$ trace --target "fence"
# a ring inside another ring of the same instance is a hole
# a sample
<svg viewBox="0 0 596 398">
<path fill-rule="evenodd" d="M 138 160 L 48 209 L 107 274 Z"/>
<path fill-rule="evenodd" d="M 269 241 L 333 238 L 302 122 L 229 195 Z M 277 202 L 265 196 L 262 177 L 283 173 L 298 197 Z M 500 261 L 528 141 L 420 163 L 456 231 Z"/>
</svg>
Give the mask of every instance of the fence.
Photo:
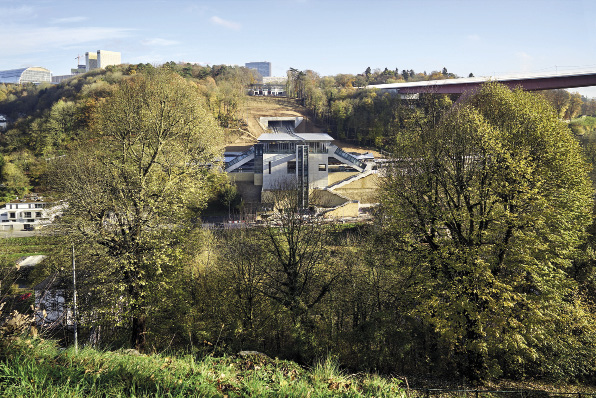
<svg viewBox="0 0 596 398">
<path fill-rule="evenodd" d="M 592 398 L 596 397 L 596 393 L 580 392 L 561 392 L 538 390 L 492 390 L 470 389 L 407 389 L 407 396 L 410 398 Z"/>
</svg>

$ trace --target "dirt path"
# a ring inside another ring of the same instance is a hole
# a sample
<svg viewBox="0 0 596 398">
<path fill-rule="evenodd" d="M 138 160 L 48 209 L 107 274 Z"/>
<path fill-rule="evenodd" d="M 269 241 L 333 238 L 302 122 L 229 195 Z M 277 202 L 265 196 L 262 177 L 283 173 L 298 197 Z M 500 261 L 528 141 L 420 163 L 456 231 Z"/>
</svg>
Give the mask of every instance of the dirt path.
<svg viewBox="0 0 596 398">
<path fill-rule="evenodd" d="M 306 131 L 311 132 L 319 132 L 320 130 L 313 125 L 308 119 L 306 108 L 296 103 L 295 100 L 283 97 L 248 97 L 244 112 L 244 119 L 247 126 L 247 130 L 243 135 L 241 132 L 231 139 L 229 146 L 248 146 L 254 144 L 259 136 L 266 132 L 259 123 L 259 117 L 304 117 L 306 125 Z"/>
</svg>

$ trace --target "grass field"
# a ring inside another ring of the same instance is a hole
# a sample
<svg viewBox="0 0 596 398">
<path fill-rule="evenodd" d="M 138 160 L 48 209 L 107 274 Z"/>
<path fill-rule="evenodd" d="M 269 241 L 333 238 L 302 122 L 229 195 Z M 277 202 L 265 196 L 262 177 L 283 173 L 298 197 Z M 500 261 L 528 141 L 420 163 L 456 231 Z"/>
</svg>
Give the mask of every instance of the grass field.
<svg viewBox="0 0 596 398">
<path fill-rule="evenodd" d="M 405 396 L 399 381 L 372 375 L 348 375 L 340 370 L 333 360 L 328 359 L 309 369 L 305 369 L 292 362 L 273 359 L 260 355 L 213 357 L 209 356 L 196 360 L 193 356 L 178 357 L 159 355 L 140 355 L 133 351 L 103 352 L 87 348 L 76 351 L 72 348 L 62 351 L 49 341 L 29 339 L 17 339 L 5 345 L 0 353 L 0 396 L 5 397 L 195 397 L 381 397 L 394 397 Z"/>
<path fill-rule="evenodd" d="M 0 239 L 0 256 L 4 257 L 9 262 L 15 262 L 20 258 L 26 256 L 44 254 L 48 254 L 49 251 L 52 245 L 52 237 L 35 236 L 30 237 L 6 238 Z"/>
</svg>

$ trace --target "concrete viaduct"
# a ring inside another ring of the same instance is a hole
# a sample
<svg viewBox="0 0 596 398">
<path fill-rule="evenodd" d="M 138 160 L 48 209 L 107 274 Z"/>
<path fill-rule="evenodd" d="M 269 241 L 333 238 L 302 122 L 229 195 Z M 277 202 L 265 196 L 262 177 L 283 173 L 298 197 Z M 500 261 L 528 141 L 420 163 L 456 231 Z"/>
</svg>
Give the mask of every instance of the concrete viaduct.
<svg viewBox="0 0 596 398">
<path fill-rule="evenodd" d="M 596 86 L 596 71 L 585 72 L 534 74 L 517 75 L 496 77 L 478 77 L 437 80 L 403 83 L 399 83 L 372 85 L 367 86 L 366 88 L 375 88 L 398 94 L 438 93 L 436 94 L 458 94 L 475 91 L 480 85 L 488 81 L 496 81 L 511 88 L 515 88 L 520 87 L 525 90 L 529 91 L 572 88 L 592 86 Z"/>
</svg>

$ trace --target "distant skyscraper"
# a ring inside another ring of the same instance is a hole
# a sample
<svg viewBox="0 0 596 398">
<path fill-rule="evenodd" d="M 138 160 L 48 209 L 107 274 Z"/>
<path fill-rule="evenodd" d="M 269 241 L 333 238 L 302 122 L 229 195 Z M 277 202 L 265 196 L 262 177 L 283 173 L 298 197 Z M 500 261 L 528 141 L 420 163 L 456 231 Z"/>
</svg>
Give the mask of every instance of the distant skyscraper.
<svg viewBox="0 0 596 398">
<path fill-rule="evenodd" d="M 251 69 L 257 70 L 260 75 L 264 77 L 270 77 L 271 75 L 271 63 L 269 62 L 250 62 L 245 64 L 245 67 Z"/>
</svg>

